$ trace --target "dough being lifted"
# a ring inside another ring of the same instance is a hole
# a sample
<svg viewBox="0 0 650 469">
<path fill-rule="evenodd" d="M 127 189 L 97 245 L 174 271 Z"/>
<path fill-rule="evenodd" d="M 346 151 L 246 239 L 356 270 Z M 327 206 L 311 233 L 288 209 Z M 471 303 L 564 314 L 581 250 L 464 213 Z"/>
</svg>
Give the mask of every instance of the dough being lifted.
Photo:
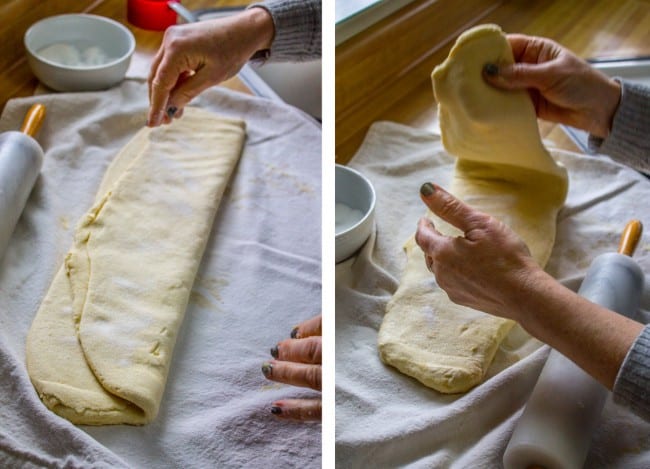
<svg viewBox="0 0 650 469">
<path fill-rule="evenodd" d="M 503 221 L 523 238 L 536 261 L 542 266 L 547 262 L 554 244 L 557 214 L 564 202 L 568 187 L 567 171 L 557 164 L 542 144 L 532 103 L 526 92 L 501 91 L 486 84 L 482 78 L 482 69 L 486 63 L 510 63 L 514 61 L 510 45 L 499 27 L 495 25 L 484 25 L 468 30 L 459 37 L 446 60 L 433 71 L 432 78 L 439 109 L 439 118 L 443 144 L 446 150 L 458 158 L 449 191 L 470 205 Z M 481 382 L 501 342 L 513 326 L 514 322 L 452 303 L 426 267 L 423 253 L 412 237 L 406 244 L 407 264 L 398 289 L 389 303 L 378 337 L 379 352 L 382 360 L 426 385 L 443 393 L 465 392 Z M 463 234 L 428 211 L 438 230 L 451 237 Z"/>
<path fill-rule="evenodd" d="M 217 117 L 212 113 L 195 108 L 187 108 L 184 117 L 167 126 L 142 129 L 117 156 L 105 174 L 94 205 L 77 225 L 73 245 L 41 305 L 27 337 L 27 366 L 30 377 L 42 400 L 51 410 L 77 424 L 145 424 L 158 414 L 176 338 L 219 203 L 242 150 L 245 133 L 243 121 Z"/>
</svg>

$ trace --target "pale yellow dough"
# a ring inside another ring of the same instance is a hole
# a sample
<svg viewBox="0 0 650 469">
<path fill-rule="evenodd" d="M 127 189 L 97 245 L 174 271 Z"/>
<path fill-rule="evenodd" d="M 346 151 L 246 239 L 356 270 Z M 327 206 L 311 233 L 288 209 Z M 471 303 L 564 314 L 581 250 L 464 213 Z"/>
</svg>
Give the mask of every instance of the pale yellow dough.
<svg viewBox="0 0 650 469">
<path fill-rule="evenodd" d="M 193 282 L 223 193 L 240 155 L 245 136 L 243 121 L 218 117 L 207 111 L 189 107 L 182 118 L 167 126 L 139 131 L 118 155 L 105 174 L 94 205 L 78 224 L 73 245 L 56 275 L 30 329 L 27 340 L 27 366 L 30 377 L 42 400 L 51 410 L 77 424 L 144 424 L 156 417 L 161 402 L 176 337 L 185 312 Z"/>
<path fill-rule="evenodd" d="M 555 239 L 557 213 L 564 203 L 568 187 L 567 171 L 557 164 L 542 144 L 532 103 L 526 91 L 514 92 L 497 90 L 484 82 L 481 73 L 485 63 L 512 63 L 514 59 L 507 39 L 497 25 L 484 25 L 468 30 L 459 37 L 445 62 L 434 69 L 432 76 L 435 95 L 438 103 L 443 145 L 447 151 L 458 158 L 449 191 L 470 205 L 503 221 L 523 238 L 536 261 L 543 266 L 549 258 Z M 406 244 L 407 264 L 398 289 L 389 303 L 378 337 L 379 353 L 384 362 L 417 379 L 427 386 L 444 393 L 465 392 L 481 382 L 501 342 L 513 327 L 514 322 L 454 304 L 437 285 L 433 276 L 426 268 L 423 253 L 411 237 Z M 459 231 L 428 212 L 438 230 L 450 236 L 462 235 Z"/>
</svg>

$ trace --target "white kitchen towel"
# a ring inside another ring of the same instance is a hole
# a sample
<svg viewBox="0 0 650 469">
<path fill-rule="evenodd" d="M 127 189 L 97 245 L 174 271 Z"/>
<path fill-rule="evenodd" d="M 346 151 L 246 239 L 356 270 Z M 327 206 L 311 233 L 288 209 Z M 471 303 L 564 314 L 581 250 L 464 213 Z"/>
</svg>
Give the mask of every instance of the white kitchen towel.
<svg viewBox="0 0 650 469">
<path fill-rule="evenodd" d="M 529 336 L 518 325 L 502 345 L 484 382 L 465 394 L 442 395 L 380 361 L 377 350 L 377 334 L 387 303 L 396 289 L 406 259 L 401 246 L 413 232 L 426 209 L 419 197 L 420 184 L 429 181 L 448 187 L 452 175 L 454 159 L 445 152 L 437 134 L 387 122 L 378 122 L 371 127 L 362 146 L 349 165 L 370 178 L 377 192 L 376 231 L 356 256 L 336 265 L 336 465 L 341 468 L 390 467 L 437 468 L 502 468 L 502 456 L 511 434 L 548 354 L 549 348 Z M 639 218 L 650 227 L 650 183 L 645 177 L 602 156 L 595 157 L 559 151 L 552 152 L 569 170 L 570 184 L 568 199 L 558 218 L 557 242 L 546 270 L 568 287 L 577 290 L 592 259 L 601 253 L 616 251 L 621 231 L 629 219 Z M 613 403 L 609 398 L 585 464 L 585 468 L 650 468 L 650 424 Z M 650 238 L 647 234 L 641 241 L 634 258 L 646 273 L 650 273 Z M 647 280 L 640 318 L 647 322 L 650 318 L 650 284 Z"/>
<path fill-rule="evenodd" d="M 321 460 L 321 424 L 298 424 L 276 419 L 270 412 L 270 404 L 279 398 L 320 396 L 316 392 L 270 382 L 260 373 L 263 361 L 270 359 L 269 348 L 288 336 L 296 324 L 321 312 L 321 126 L 292 107 L 218 88 L 207 90 L 192 104 L 222 115 L 246 120 L 247 138 L 243 153 L 219 209 L 178 338 L 159 416 L 147 426 L 77 427 L 44 408 L 31 384 L 25 368 L 25 338 L 35 313 L 71 243 L 75 224 L 91 205 L 105 170 L 113 157 L 145 123 L 148 103 L 146 84 L 129 80 L 107 92 L 52 94 L 9 101 L 0 120 L 0 131 L 19 128 L 26 110 L 35 102 L 43 102 L 48 112 L 37 139 L 45 151 L 45 163 L 0 265 L 0 467 L 173 467 L 194 468 L 217 467 L 318 467 Z"/>
</svg>

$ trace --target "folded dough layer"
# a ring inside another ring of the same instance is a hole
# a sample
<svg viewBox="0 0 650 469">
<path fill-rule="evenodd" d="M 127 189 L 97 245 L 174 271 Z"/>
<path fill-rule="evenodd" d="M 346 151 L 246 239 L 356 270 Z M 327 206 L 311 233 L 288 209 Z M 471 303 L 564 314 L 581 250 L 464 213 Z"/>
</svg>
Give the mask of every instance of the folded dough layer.
<svg viewBox="0 0 650 469">
<path fill-rule="evenodd" d="M 105 174 L 94 205 L 81 220 L 76 229 L 73 246 L 55 277 L 30 329 L 27 340 L 27 366 L 30 377 L 43 402 L 54 412 L 77 424 L 145 424 L 158 414 L 176 338 L 219 203 L 243 147 L 245 128 L 243 121 L 222 118 L 196 108 L 186 108 L 185 116 L 168 126 L 141 130 L 118 155 Z"/>
<path fill-rule="evenodd" d="M 446 60 L 433 71 L 432 78 L 439 109 L 439 118 L 443 144 L 447 151 L 458 158 L 449 191 L 470 205 L 503 221 L 523 238 L 537 263 L 544 266 L 550 255 L 555 239 L 557 213 L 564 203 L 568 187 L 567 171 L 555 162 L 541 142 L 534 108 L 526 92 L 501 91 L 488 85 L 482 80 L 482 69 L 486 63 L 513 63 L 514 59 L 508 42 L 498 25 L 484 25 L 468 30 L 460 36 Z M 378 336 L 379 353 L 382 360 L 426 385 L 443 393 L 465 392 L 481 382 L 500 344 L 513 326 L 514 322 L 452 303 L 426 267 L 423 253 L 411 237 L 406 244 L 407 263 L 398 289 L 389 303 Z M 463 234 L 428 211 L 438 230 L 451 237 Z"/>
</svg>

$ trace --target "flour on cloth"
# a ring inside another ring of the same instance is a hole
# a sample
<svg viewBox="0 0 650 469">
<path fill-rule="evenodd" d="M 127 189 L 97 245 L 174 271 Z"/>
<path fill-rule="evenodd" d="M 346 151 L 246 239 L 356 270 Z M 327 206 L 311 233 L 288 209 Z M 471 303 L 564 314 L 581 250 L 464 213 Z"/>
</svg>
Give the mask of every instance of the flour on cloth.
<svg viewBox="0 0 650 469">
<path fill-rule="evenodd" d="M 482 25 L 467 31 L 459 37 L 446 60 L 434 70 L 432 76 L 439 113 L 443 144 L 447 151 L 458 158 L 449 191 L 477 210 L 488 213 L 506 224 L 524 240 L 537 263 L 543 267 L 550 256 L 555 236 L 556 216 L 565 199 L 568 179 L 564 168 L 558 166 L 541 142 L 534 108 L 527 93 L 523 91 L 506 93 L 484 83 L 481 72 L 486 61 L 494 63 L 512 63 L 514 59 L 508 40 L 497 25 Z M 424 262 L 424 255 L 412 235 L 404 246 L 408 260 L 400 281 L 400 286 L 388 306 L 378 337 L 378 348 L 382 360 L 437 391 L 448 393 L 466 392 L 484 378 L 500 343 L 514 325 L 514 321 L 490 315 L 452 302 L 444 291 L 438 287 Z M 428 211 L 427 215 L 442 234 L 450 236 L 464 235 L 459 230 Z"/>
<path fill-rule="evenodd" d="M 183 119 L 155 129 L 142 128 L 117 156 L 107 171 L 92 208 L 83 216 L 76 229 L 73 246 L 55 277 L 34 321 L 27 339 L 27 367 L 32 381 L 44 403 L 56 413 L 77 424 L 144 424 L 155 418 L 159 409 L 176 338 L 220 200 L 240 155 L 245 135 L 243 121 L 221 118 L 201 109 L 188 107 Z"/>
<path fill-rule="evenodd" d="M 549 349 L 516 325 L 500 344 L 484 381 L 465 394 L 446 395 L 425 387 L 417 381 L 382 363 L 376 349 L 378 331 L 388 302 L 398 287 L 398 281 L 406 263 L 400 244 L 411 235 L 423 210 L 418 190 L 423 182 L 430 181 L 445 187 L 453 180 L 455 160 L 444 151 L 439 135 L 391 123 L 381 122 L 373 125 L 350 165 L 370 179 L 377 192 L 376 215 L 377 230 L 356 257 L 336 266 L 336 465 L 342 468 L 381 467 L 448 468 L 456 469 L 501 467 L 502 456 L 515 424 L 534 386 Z M 602 156 L 594 157 L 553 150 L 552 155 L 567 168 L 570 180 L 568 197 L 558 216 L 557 236 L 546 270 L 570 289 L 577 290 L 592 259 L 601 253 L 616 251 L 622 226 L 631 218 L 650 219 L 650 211 L 638 201 L 650 199 L 650 183 L 641 175 Z M 650 467 L 650 425 L 613 403 L 609 399 L 594 437 L 585 467 Z M 645 272 L 650 272 L 650 245 L 646 236 L 641 242 L 634 257 Z M 646 281 L 646 293 L 642 300 L 640 318 L 646 322 L 650 317 L 650 282 Z"/>
<path fill-rule="evenodd" d="M 270 357 L 268 349 L 288 336 L 293 326 L 318 312 L 321 299 L 320 180 L 320 125 L 294 108 L 219 88 L 207 90 L 191 104 L 224 117 L 247 122 L 245 147 L 224 194 L 189 296 L 189 302 L 177 339 L 158 416 L 149 425 L 77 426 L 47 410 L 30 382 L 25 365 L 25 343 L 30 325 L 70 247 L 78 221 L 92 205 L 103 177 L 115 157 L 145 123 L 148 106 L 146 83 L 129 80 L 106 92 L 51 94 L 9 101 L 2 113 L 0 131 L 18 128 L 28 107 L 36 101 L 45 103 L 49 113 L 37 138 L 46 153 L 43 169 L 10 242 L 0 268 L 0 416 L 0 467 L 232 467 L 255 466 L 320 466 L 321 456 L 320 424 L 296 425 L 279 420 L 270 413 L 270 404 L 277 399 L 319 396 L 312 391 L 267 381 L 259 369 Z M 124 289 L 135 287 L 124 277 L 114 279 Z"/>
</svg>

